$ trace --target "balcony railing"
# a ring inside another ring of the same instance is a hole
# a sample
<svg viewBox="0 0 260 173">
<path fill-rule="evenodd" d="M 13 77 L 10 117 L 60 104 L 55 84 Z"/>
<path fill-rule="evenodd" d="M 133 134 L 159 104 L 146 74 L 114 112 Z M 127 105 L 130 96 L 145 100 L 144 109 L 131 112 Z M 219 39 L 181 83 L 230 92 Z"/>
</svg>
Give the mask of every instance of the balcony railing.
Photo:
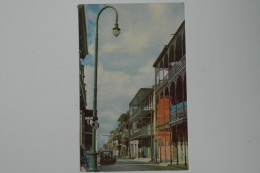
<svg viewBox="0 0 260 173">
<path fill-rule="evenodd" d="M 148 126 L 145 126 L 141 128 L 136 129 L 132 129 L 130 132 L 130 139 L 134 139 L 143 138 L 151 136 L 151 125 L 146 125 Z"/>
<path fill-rule="evenodd" d="M 170 119 L 170 124 L 176 124 L 180 123 L 184 120 L 187 119 L 187 102 L 183 102 L 181 103 L 180 103 L 176 105 L 171 106 Z"/>
<path fill-rule="evenodd" d="M 159 80 L 159 84 L 156 85 L 156 91 L 157 91 L 161 88 L 168 83 L 169 75 L 169 74 L 168 72 L 166 76 L 163 76 L 165 77 L 161 80 Z"/>
<path fill-rule="evenodd" d="M 86 104 L 87 106 L 86 99 L 86 92 L 84 80 L 83 74 L 80 74 L 80 89 L 81 95 L 85 106 Z"/>
<path fill-rule="evenodd" d="M 129 132 L 130 131 L 126 130 L 122 132 L 122 136 L 120 137 L 125 138 L 129 138 Z"/>
<path fill-rule="evenodd" d="M 186 56 L 184 55 L 180 60 L 180 61 L 172 63 L 172 66 L 168 74 L 169 76 L 169 81 L 171 81 L 174 77 L 178 76 L 179 73 L 184 69 L 185 69 L 186 65 Z"/>
<path fill-rule="evenodd" d="M 142 132 L 140 128 L 136 129 L 132 129 L 130 132 L 130 139 L 132 139 L 137 138 L 141 136 Z"/>
<path fill-rule="evenodd" d="M 150 136 L 151 136 L 151 125 L 147 125 L 147 126 L 142 127 L 142 135 L 143 137 Z"/>
<path fill-rule="evenodd" d="M 146 116 L 150 113 L 152 112 L 150 111 L 153 111 L 152 107 L 146 107 L 144 108 L 140 108 L 136 109 L 132 115 L 131 114 L 130 120 L 133 121 L 139 118 L 145 117 Z"/>
</svg>

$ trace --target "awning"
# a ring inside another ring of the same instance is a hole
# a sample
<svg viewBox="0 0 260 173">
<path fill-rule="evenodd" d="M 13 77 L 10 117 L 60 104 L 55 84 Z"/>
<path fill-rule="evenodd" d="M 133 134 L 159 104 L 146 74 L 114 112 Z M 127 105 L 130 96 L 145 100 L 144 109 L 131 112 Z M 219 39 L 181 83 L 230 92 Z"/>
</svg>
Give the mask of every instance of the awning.
<svg viewBox="0 0 260 173">
<path fill-rule="evenodd" d="M 153 88 L 140 88 L 139 90 L 134 97 L 130 103 L 129 106 L 137 106 L 141 104 L 146 98 L 149 94 L 152 94 L 153 90 Z"/>
</svg>

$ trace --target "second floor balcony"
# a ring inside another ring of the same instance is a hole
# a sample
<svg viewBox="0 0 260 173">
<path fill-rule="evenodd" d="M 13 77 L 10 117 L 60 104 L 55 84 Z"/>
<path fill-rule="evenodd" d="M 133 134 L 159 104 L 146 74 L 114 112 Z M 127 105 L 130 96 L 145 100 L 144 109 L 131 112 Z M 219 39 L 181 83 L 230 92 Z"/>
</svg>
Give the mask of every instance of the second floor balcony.
<svg viewBox="0 0 260 173">
<path fill-rule="evenodd" d="M 153 88 L 151 87 L 147 87 L 149 88 L 140 88 L 138 92 L 136 94 L 132 100 L 129 105 L 130 107 L 130 122 L 132 122 L 137 120 L 140 118 L 146 117 L 146 116 L 154 110 L 152 110 L 153 104 Z"/>
<path fill-rule="evenodd" d="M 130 131 L 126 130 L 125 129 L 122 133 L 122 136 L 120 136 L 124 139 L 129 138 L 129 135 Z"/>
<path fill-rule="evenodd" d="M 148 126 L 144 126 L 140 128 L 130 130 L 130 140 L 132 140 L 137 139 L 150 137 L 152 133 L 151 132 L 151 125 L 146 125 Z"/>
<path fill-rule="evenodd" d="M 170 124 L 173 125 L 177 125 L 183 123 L 186 119 L 187 121 L 187 102 L 184 102 L 180 103 L 176 105 L 171 106 L 170 117 Z"/>
<path fill-rule="evenodd" d="M 164 79 L 160 79 L 158 84 L 156 86 L 156 92 L 162 88 L 164 87 L 162 86 L 165 86 L 168 82 L 169 77 L 169 73 L 168 73 L 162 78 Z"/>
<path fill-rule="evenodd" d="M 144 108 L 139 108 L 135 110 L 130 118 L 130 121 L 135 121 L 139 119 L 143 118 L 152 113 L 153 109 L 150 107 L 146 107 Z"/>
<path fill-rule="evenodd" d="M 183 72 L 186 68 L 186 57 L 185 55 L 180 59 L 181 60 L 173 63 L 172 62 L 171 69 L 169 71 L 168 76 L 169 74 L 168 81 L 170 82 L 175 78 L 179 76 L 181 72 Z"/>
</svg>

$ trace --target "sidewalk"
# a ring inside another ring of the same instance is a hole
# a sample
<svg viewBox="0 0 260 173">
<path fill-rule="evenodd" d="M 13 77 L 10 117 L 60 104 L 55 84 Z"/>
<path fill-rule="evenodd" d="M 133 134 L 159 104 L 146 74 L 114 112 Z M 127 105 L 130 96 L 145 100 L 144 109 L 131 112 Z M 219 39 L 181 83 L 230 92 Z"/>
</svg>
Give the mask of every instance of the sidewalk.
<svg viewBox="0 0 260 173">
<path fill-rule="evenodd" d="M 151 161 L 151 158 L 135 158 L 134 160 L 142 162 L 147 162 Z"/>
<path fill-rule="evenodd" d="M 151 158 L 135 158 L 134 160 L 138 161 L 151 163 L 155 164 L 159 164 L 157 165 L 162 166 L 167 167 L 167 166 L 176 168 L 184 170 L 186 170 L 184 169 L 188 170 L 188 167 L 185 167 L 184 162 L 182 163 L 183 162 L 179 162 L 178 166 L 176 161 L 171 162 L 173 163 L 171 165 L 170 162 L 163 162 L 161 163 L 157 161 L 158 162 L 154 161 L 151 161 Z"/>
</svg>

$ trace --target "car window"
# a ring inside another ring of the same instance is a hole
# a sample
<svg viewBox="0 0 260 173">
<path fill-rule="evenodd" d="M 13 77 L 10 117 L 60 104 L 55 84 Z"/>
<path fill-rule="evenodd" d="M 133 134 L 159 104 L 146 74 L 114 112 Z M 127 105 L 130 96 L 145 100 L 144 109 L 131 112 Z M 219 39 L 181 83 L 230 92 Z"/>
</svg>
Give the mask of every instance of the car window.
<svg viewBox="0 0 260 173">
<path fill-rule="evenodd" d="M 103 153 L 102 151 L 102 154 L 107 155 L 112 155 L 112 152 L 108 151 L 104 151 Z"/>
</svg>

